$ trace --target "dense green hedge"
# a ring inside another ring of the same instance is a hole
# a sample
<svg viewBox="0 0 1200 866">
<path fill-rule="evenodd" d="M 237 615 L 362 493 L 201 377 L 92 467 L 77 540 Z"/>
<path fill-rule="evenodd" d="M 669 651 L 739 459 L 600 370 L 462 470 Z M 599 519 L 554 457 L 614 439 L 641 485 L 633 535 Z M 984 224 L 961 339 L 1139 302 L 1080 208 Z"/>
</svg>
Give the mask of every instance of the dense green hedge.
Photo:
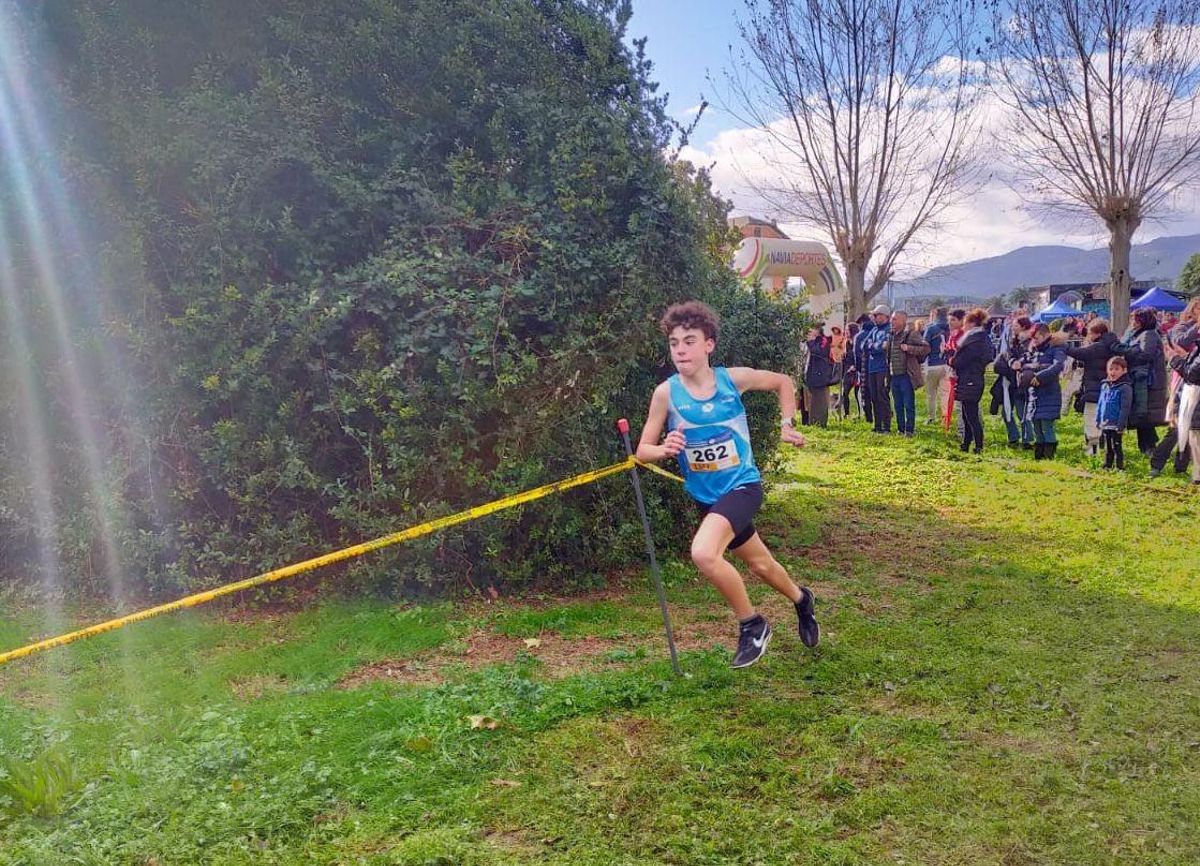
<svg viewBox="0 0 1200 866">
<path fill-rule="evenodd" d="M 103 340 L 120 347 L 134 385 L 102 402 L 117 520 L 108 521 L 123 565 L 141 590 L 154 592 L 215 583 L 610 462 L 622 455 L 612 425 L 623 414 L 639 425 L 653 384 L 669 371 L 655 320 L 665 303 L 699 295 L 727 317 L 720 354 L 731 363 L 788 367 L 794 362 L 800 314 L 744 292 L 723 264 L 729 250 L 724 204 L 711 195 L 706 175 L 666 157 L 675 130 L 651 84 L 650 67 L 621 40 L 629 4 L 596 0 L 363 0 L 160 3 L 77 0 L 48 4 L 43 22 L 63 70 L 60 98 L 83 135 L 63 143 L 74 188 L 110 252 L 104 277 L 118 298 Z M 640 558 L 626 481 L 616 479 L 462 528 L 358 567 L 358 576 L 380 589 L 408 591 L 449 581 L 578 582 Z M 60 520 L 75 527 L 55 540 L 71 574 L 97 580 L 98 501 L 77 476 L 59 479 Z M 679 542 L 692 517 L 678 518 L 679 494 L 651 484 L 664 543 Z M 9 435 L 4 485 L 11 501 L 30 501 L 32 482 Z M 29 517 L 0 512 L 7 550 L 32 551 Z M 774 406 L 755 405 L 765 454 L 777 433 Z M 80 461 L 62 461 L 58 472 L 80 475 Z M 71 425 L 57 433 L 70 451 Z"/>
</svg>

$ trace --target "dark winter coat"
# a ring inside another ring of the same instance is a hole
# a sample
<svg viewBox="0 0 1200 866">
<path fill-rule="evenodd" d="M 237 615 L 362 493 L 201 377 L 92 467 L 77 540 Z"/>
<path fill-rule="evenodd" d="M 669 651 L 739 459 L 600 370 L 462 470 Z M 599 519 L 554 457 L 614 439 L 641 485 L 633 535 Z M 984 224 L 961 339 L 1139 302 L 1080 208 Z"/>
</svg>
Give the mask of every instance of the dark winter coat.
<svg viewBox="0 0 1200 866">
<path fill-rule="evenodd" d="M 1193 322 L 1179 322 L 1168 332 L 1168 337 L 1173 344 L 1185 350 L 1191 351 L 1200 339 L 1200 325 Z"/>
<path fill-rule="evenodd" d="M 1182 375 L 1182 384 L 1200 385 L 1200 345 L 1194 345 L 1188 358 L 1176 358 L 1171 360 L 1171 366 Z M 1197 405 L 1190 420 L 1190 430 L 1200 430 L 1200 404 Z"/>
<path fill-rule="evenodd" d="M 1109 359 L 1119 353 L 1120 340 L 1114 333 L 1106 332 L 1095 342 L 1077 347 L 1066 347 L 1066 355 L 1082 363 L 1083 375 L 1081 387 L 1082 399 L 1083 403 L 1097 403 L 1102 384 L 1107 378 L 1107 364 Z"/>
<path fill-rule="evenodd" d="M 830 338 L 823 336 L 807 341 L 808 357 L 805 369 L 804 382 L 809 389 L 828 387 L 838 380 L 836 365 L 833 361 L 831 351 L 832 344 Z"/>
<path fill-rule="evenodd" d="M 1109 430 L 1124 431 L 1127 427 L 1133 400 L 1133 389 L 1127 373 L 1114 382 L 1106 380 L 1101 384 L 1098 397 L 1096 423 L 1101 430 Z"/>
<path fill-rule="evenodd" d="M 1065 348 L 1050 339 L 1040 345 L 1032 342 L 1022 358 L 1018 381 L 1020 386 L 1027 388 L 1028 398 L 1025 420 L 1041 421 L 1058 419 L 1061 415 L 1062 394 L 1060 380 L 1066 361 Z M 1033 378 L 1038 382 L 1035 386 L 1032 382 Z"/>
<path fill-rule="evenodd" d="M 1165 356 L 1161 338 L 1156 329 L 1149 328 L 1128 334 L 1124 342 L 1124 354 L 1129 366 L 1129 375 L 1135 390 L 1134 411 L 1129 424 L 1134 427 L 1164 425 L 1169 388 Z"/>
<path fill-rule="evenodd" d="M 981 400 L 984 392 L 984 372 L 987 366 L 994 359 L 994 349 L 985 329 L 976 328 L 966 332 L 958 342 L 956 349 L 949 361 L 957 376 L 955 395 L 958 401 L 975 402 Z"/>
<path fill-rule="evenodd" d="M 1029 340 L 1012 336 L 1007 347 L 1003 347 L 995 360 L 994 369 L 998 376 L 1008 378 L 1014 389 L 1017 384 L 1017 375 L 1010 365 L 1013 360 L 1019 360 L 1023 357 L 1029 346 Z"/>
</svg>

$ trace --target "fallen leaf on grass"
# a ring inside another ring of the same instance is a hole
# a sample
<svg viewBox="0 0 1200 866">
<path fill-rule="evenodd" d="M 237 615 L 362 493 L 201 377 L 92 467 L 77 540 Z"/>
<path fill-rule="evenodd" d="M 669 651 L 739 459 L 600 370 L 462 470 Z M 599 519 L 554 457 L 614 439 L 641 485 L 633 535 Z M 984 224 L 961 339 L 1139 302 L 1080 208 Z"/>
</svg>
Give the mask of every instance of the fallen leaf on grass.
<svg viewBox="0 0 1200 866">
<path fill-rule="evenodd" d="M 499 725 L 499 721 L 491 717 L 484 715 L 470 715 L 468 719 L 471 729 L 478 729 L 495 730 Z"/>
</svg>

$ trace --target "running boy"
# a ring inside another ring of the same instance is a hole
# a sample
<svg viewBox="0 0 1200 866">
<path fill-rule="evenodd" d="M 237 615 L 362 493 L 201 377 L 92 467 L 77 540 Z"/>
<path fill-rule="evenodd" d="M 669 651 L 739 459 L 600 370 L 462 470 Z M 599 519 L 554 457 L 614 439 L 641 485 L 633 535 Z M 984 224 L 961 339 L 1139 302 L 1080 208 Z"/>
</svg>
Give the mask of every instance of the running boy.
<svg viewBox="0 0 1200 866">
<path fill-rule="evenodd" d="M 1133 400 L 1133 387 L 1127 374 L 1128 368 L 1126 360 L 1120 356 L 1113 356 L 1107 363 L 1107 380 L 1101 384 L 1097 406 L 1097 425 L 1100 429 L 1105 451 L 1105 469 L 1111 469 L 1124 470 L 1123 436 L 1127 426 Z"/>
<path fill-rule="evenodd" d="M 795 603 L 801 640 L 808 648 L 818 645 L 820 628 L 814 616 L 814 593 L 795 584 L 758 536 L 752 520 L 764 501 L 760 475 L 754 463 L 745 410 L 740 395 L 746 391 L 775 391 L 780 397 L 782 440 L 799 448 L 805 439 L 792 425 L 797 405 L 792 378 L 778 373 L 742 367 L 710 367 L 709 360 L 718 336 L 718 317 L 706 304 L 691 301 L 669 307 L 660 321 L 677 373 L 655 389 L 637 451 L 638 459 L 651 463 L 678 456 L 687 493 L 696 501 L 702 520 L 692 540 L 691 555 L 695 564 L 730 603 L 741 627 L 732 667 L 748 667 L 764 655 L 772 633 L 769 623 L 752 606 L 740 573 L 723 557 L 726 550 L 734 552 L 759 578 Z"/>
</svg>

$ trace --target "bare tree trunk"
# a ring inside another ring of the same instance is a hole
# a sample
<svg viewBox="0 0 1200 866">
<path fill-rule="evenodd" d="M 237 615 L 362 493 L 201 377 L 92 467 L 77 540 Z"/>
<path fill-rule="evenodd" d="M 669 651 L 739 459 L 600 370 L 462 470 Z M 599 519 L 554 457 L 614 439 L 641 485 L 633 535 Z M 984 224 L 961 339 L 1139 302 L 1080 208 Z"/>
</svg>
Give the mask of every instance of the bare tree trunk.
<svg viewBox="0 0 1200 866">
<path fill-rule="evenodd" d="M 746 15 L 740 26 L 745 48 L 729 73 L 734 116 L 766 136 L 763 154 L 771 170 L 764 175 L 746 178 L 751 188 L 777 213 L 826 233 L 846 270 L 849 314 L 860 315 L 892 276 L 897 262 L 913 242 L 934 232 L 950 206 L 970 194 L 982 178 L 978 135 L 981 86 L 978 19 L 983 4 L 958 0 L 745 0 Z"/>
<path fill-rule="evenodd" d="M 846 266 L 846 278 L 848 321 L 852 321 L 867 311 L 867 301 L 865 294 L 865 284 L 866 262 L 848 262 Z"/>
<path fill-rule="evenodd" d="M 1112 330 L 1119 335 L 1123 334 L 1128 325 L 1132 278 L 1129 270 L 1132 240 L 1137 224 L 1126 217 L 1107 222 L 1110 233 L 1110 271 L 1109 294 Z"/>
</svg>

